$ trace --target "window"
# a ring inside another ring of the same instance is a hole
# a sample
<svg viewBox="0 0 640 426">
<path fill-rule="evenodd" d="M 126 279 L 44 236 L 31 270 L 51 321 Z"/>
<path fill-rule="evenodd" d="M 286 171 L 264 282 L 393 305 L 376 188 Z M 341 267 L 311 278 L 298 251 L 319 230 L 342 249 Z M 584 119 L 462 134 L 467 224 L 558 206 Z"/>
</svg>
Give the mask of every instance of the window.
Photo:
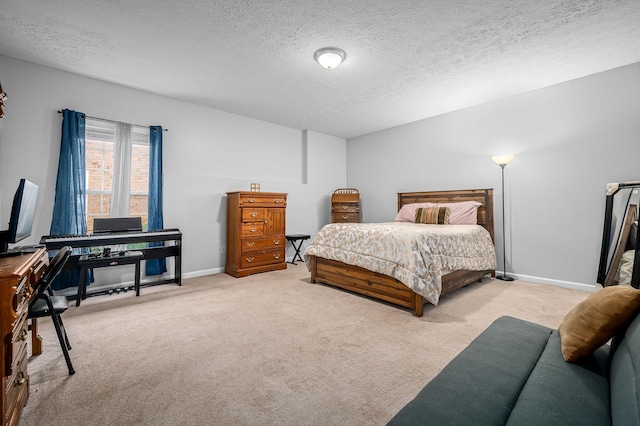
<svg viewBox="0 0 640 426">
<path fill-rule="evenodd" d="M 116 152 L 119 148 L 118 144 L 124 144 L 124 137 L 117 141 L 118 125 L 122 129 L 123 124 L 86 117 L 86 128 L 85 151 L 87 194 L 87 232 L 91 233 L 93 229 L 93 220 L 97 218 L 118 217 L 125 216 L 142 217 L 143 229 L 147 229 L 148 206 L 149 166 L 149 128 L 134 126 L 129 126 L 126 131 L 130 132 L 131 146 L 130 155 L 126 154 L 126 159 L 121 160 L 120 166 L 124 168 L 123 173 L 126 177 L 114 183 L 114 173 L 119 167 L 116 163 Z M 128 211 L 119 212 L 115 211 L 112 217 L 112 197 L 116 201 L 118 194 L 126 199 L 124 205 L 128 205 Z"/>
</svg>

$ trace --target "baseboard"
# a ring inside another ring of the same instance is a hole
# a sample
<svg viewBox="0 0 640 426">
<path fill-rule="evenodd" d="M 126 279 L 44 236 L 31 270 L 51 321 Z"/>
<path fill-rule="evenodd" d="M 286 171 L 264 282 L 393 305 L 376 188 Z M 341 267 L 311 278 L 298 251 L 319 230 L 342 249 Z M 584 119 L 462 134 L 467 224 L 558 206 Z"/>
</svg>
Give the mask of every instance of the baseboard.
<svg viewBox="0 0 640 426">
<path fill-rule="evenodd" d="M 225 269 L 224 267 L 219 267 L 221 268 L 214 268 L 205 270 L 193 271 L 195 272 L 182 273 L 182 277 L 183 279 L 194 278 L 203 276 L 216 274 L 221 273 L 223 273 Z"/>
<path fill-rule="evenodd" d="M 513 276 L 517 279 L 529 282 L 550 285 L 567 288 L 579 290 L 589 292 L 594 292 L 596 287 L 594 284 L 587 284 L 558 280 L 544 278 L 519 274 L 507 273 L 507 275 Z M 497 276 L 498 275 L 502 274 L 502 271 L 496 271 Z"/>
<path fill-rule="evenodd" d="M 186 273 L 182 273 L 182 279 L 194 278 L 203 276 L 216 274 L 220 273 L 224 273 L 225 269 L 223 266 L 219 268 L 215 268 L 204 270 L 197 271 Z M 291 262 L 293 256 L 285 258 L 287 262 Z M 297 263 L 305 263 L 299 261 Z"/>
</svg>

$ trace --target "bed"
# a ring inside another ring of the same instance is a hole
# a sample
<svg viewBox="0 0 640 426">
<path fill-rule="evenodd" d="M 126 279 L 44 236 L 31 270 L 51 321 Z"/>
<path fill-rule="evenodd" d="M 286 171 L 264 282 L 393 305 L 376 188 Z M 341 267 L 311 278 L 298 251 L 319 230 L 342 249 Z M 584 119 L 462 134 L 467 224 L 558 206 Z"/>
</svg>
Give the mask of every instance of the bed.
<svg viewBox="0 0 640 426">
<path fill-rule="evenodd" d="M 439 297 L 481 279 L 487 275 L 495 276 L 495 260 L 493 216 L 493 189 L 472 189 L 465 190 L 398 193 L 398 211 L 407 204 L 424 203 L 454 203 L 474 201 L 480 204 L 477 210 L 477 222 L 484 230 L 480 229 L 489 241 L 493 258 L 493 263 L 478 270 L 464 269 L 445 271 L 438 278 L 438 294 L 434 301 L 431 295 L 424 296 L 392 276 L 366 269 L 348 260 L 351 264 L 318 255 L 314 242 L 325 229 L 338 226 L 344 234 L 357 230 L 354 228 L 348 229 L 343 227 L 350 226 L 377 227 L 377 224 L 333 224 L 323 227 L 306 251 L 304 257 L 311 274 L 311 281 L 336 287 L 404 308 L 412 310 L 415 316 L 419 317 L 423 316 L 423 304 L 428 301 L 436 305 Z M 402 229 L 408 228 L 416 224 L 405 224 Z M 438 227 L 443 225 L 426 225 Z M 389 224 L 379 224 L 384 227 Z M 385 233 L 385 238 L 391 235 Z"/>
</svg>

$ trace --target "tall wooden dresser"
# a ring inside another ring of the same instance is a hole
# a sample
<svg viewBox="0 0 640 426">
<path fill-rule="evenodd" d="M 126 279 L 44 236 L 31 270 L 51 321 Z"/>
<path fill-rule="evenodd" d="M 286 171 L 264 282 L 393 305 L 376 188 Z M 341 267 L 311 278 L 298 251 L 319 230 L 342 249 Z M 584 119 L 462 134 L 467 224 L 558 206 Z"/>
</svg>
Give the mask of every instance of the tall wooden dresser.
<svg viewBox="0 0 640 426">
<path fill-rule="evenodd" d="M 331 214 L 332 218 L 332 223 L 360 222 L 360 195 L 358 190 L 353 188 L 339 188 L 334 191 L 331 198 L 332 206 L 332 210 Z"/>
<path fill-rule="evenodd" d="M 1 349 L 2 369 L 2 392 L 0 392 L 2 404 L 3 425 L 16 425 L 29 396 L 29 377 L 27 373 L 28 307 L 33 288 L 42 275 L 48 264 L 47 251 L 43 248 L 35 253 L 9 257 L 0 258 L 0 302 L 2 306 L 0 325 L 3 342 Z"/>
<path fill-rule="evenodd" d="M 286 207 L 287 193 L 253 192 L 228 192 L 227 197 L 227 249 L 225 273 L 237 277 L 243 277 L 251 274 L 275 270 L 286 269 L 285 243 Z"/>
</svg>

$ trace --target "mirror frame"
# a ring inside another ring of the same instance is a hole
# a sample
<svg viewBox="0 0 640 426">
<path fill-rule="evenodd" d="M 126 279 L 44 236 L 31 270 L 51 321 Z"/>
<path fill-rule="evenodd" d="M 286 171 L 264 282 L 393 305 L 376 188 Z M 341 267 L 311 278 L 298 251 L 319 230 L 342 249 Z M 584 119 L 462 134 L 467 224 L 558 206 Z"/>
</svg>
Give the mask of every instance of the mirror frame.
<svg viewBox="0 0 640 426">
<path fill-rule="evenodd" d="M 597 283 L 606 286 L 614 285 L 613 278 L 617 272 L 624 247 L 629 237 L 629 230 L 633 221 L 631 215 L 635 213 L 637 221 L 637 211 L 640 207 L 636 205 L 635 210 L 631 209 L 628 201 L 625 213 L 624 220 L 619 226 L 621 226 L 621 231 L 615 243 L 611 241 L 612 222 L 614 201 L 614 195 L 624 188 L 636 188 L 640 190 L 640 181 L 607 184 L 604 224 L 600 259 L 597 279 Z M 637 243 L 635 249 L 634 262 L 632 271 L 631 286 L 635 288 L 640 288 L 640 244 Z M 612 249 L 615 250 L 611 259 L 611 266 L 607 268 L 610 255 Z M 640 229 L 638 229 L 638 233 L 636 242 L 640 236 Z"/>
</svg>

